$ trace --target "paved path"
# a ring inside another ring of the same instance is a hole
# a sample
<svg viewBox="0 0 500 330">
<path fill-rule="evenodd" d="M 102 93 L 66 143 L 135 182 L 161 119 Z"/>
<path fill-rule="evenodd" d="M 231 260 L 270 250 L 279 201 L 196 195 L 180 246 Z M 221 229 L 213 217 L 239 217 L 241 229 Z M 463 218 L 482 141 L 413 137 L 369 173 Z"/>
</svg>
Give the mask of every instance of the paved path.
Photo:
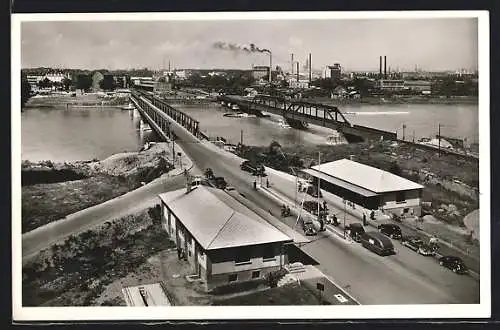
<svg viewBox="0 0 500 330">
<path fill-rule="evenodd" d="M 155 205 L 159 202 L 157 198 L 158 194 L 168 191 L 178 189 L 184 186 L 185 182 L 183 174 L 184 170 L 176 168 L 170 172 L 142 187 L 113 199 L 105 202 L 69 215 L 63 219 L 53 222 L 35 229 L 22 235 L 22 256 L 23 262 L 25 262 L 42 250 L 49 247 L 55 243 L 63 240 L 70 235 L 82 232 L 108 220 L 115 219 L 125 215 L 139 211 Z M 191 168 L 193 163 L 188 159 L 184 159 L 183 162 L 184 167 Z M 177 147 L 177 152 L 181 149 Z"/>
</svg>

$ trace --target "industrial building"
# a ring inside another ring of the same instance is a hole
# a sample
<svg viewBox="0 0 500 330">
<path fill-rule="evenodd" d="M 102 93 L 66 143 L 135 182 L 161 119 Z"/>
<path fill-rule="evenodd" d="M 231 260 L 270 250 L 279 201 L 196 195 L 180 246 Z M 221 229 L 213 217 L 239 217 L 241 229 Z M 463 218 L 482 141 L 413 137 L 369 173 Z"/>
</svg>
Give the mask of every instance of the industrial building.
<svg viewBox="0 0 500 330">
<path fill-rule="evenodd" d="M 367 210 L 379 210 L 384 213 L 421 215 L 421 199 L 424 186 L 380 169 L 376 168 L 347 159 L 340 160 L 319 165 L 302 171 L 317 184 L 317 180 L 320 179 L 320 186 L 322 190 L 344 200 L 354 207 L 363 208 Z"/>
<path fill-rule="evenodd" d="M 252 69 L 252 75 L 254 79 L 259 80 L 264 78 L 268 76 L 269 74 L 269 67 L 267 66 L 254 66 Z"/>
<path fill-rule="evenodd" d="M 165 193 L 160 195 L 162 214 L 162 224 L 181 253 L 190 264 L 192 268 L 193 275 L 198 275 L 205 284 L 208 291 L 220 286 L 263 279 L 268 274 L 279 269 L 288 262 L 284 247 L 285 243 L 291 243 L 292 239 L 277 229 L 222 190 L 200 185 L 201 186 Z"/>
<path fill-rule="evenodd" d="M 341 65 L 338 63 L 336 63 L 332 66 L 328 66 L 328 67 L 330 70 L 330 75 L 331 79 L 334 84 L 338 83 L 341 79 L 342 71 Z"/>
<path fill-rule="evenodd" d="M 392 92 L 401 91 L 405 89 L 405 81 L 403 80 L 382 79 L 381 79 L 377 81 L 377 87 L 382 90 L 385 91 L 390 91 Z"/>
</svg>

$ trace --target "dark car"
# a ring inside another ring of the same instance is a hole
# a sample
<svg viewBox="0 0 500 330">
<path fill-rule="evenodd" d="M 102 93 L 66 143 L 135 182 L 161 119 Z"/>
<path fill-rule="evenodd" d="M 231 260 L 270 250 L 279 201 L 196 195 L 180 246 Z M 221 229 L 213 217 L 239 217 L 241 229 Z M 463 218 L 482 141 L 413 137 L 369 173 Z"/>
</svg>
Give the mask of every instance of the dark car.
<svg viewBox="0 0 500 330">
<path fill-rule="evenodd" d="M 227 183 L 224 178 L 225 177 L 214 177 L 209 180 L 210 184 L 215 187 L 220 189 L 224 189 L 227 187 Z"/>
<path fill-rule="evenodd" d="M 314 215 L 318 215 L 318 205 L 320 213 L 326 211 L 321 203 L 319 203 L 316 201 L 304 201 L 303 204 L 303 209 L 310 213 L 311 213 Z"/>
<path fill-rule="evenodd" d="M 449 256 L 444 256 L 439 259 L 439 263 L 440 265 L 449 269 L 456 273 L 461 274 L 465 274 L 469 271 L 468 270 L 463 261 L 459 257 Z"/>
<path fill-rule="evenodd" d="M 266 176 L 264 166 L 260 165 L 253 164 L 253 163 L 249 161 L 245 161 L 240 165 L 240 169 L 241 169 L 250 173 L 253 175 L 258 176 Z"/>
<path fill-rule="evenodd" d="M 312 236 L 317 234 L 317 232 L 315 228 L 314 227 L 312 220 L 308 219 L 302 219 L 302 228 L 306 236 Z"/>
<path fill-rule="evenodd" d="M 365 231 L 363 226 L 359 223 L 351 223 L 345 227 L 346 234 L 351 237 L 354 241 L 359 242 L 361 241 L 361 236 L 365 234 Z"/>
<path fill-rule="evenodd" d="M 394 247 L 391 240 L 386 236 L 378 232 L 367 232 L 360 236 L 360 241 L 363 247 L 382 256 L 386 256 L 395 254 Z"/>
<path fill-rule="evenodd" d="M 378 228 L 379 232 L 391 238 L 396 239 L 400 239 L 402 238 L 402 234 L 401 229 L 398 225 L 392 224 L 382 224 L 378 226 Z"/>
</svg>

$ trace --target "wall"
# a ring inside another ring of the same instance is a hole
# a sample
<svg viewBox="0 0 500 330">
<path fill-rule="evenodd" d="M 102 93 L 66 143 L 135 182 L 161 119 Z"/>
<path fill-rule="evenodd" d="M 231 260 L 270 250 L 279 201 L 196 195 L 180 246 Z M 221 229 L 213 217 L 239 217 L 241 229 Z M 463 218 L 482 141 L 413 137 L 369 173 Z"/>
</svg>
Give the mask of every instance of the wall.
<svg viewBox="0 0 500 330">
<path fill-rule="evenodd" d="M 382 208 L 391 212 L 397 213 L 401 210 L 407 208 L 413 209 L 414 215 L 420 215 L 421 203 L 421 198 L 419 194 L 419 190 L 413 190 L 409 191 L 405 191 L 405 202 L 396 202 L 396 192 L 383 194 L 381 197 Z"/>
<path fill-rule="evenodd" d="M 237 280 L 233 282 L 229 282 L 229 274 L 227 273 L 223 274 L 219 274 L 210 276 L 206 283 L 206 287 L 209 291 L 217 287 L 224 286 L 230 284 L 254 281 L 265 279 L 269 273 L 279 270 L 281 268 L 278 266 L 276 267 L 269 267 L 264 269 L 260 269 L 244 271 L 238 271 L 230 274 L 237 274 Z M 258 270 L 260 273 L 258 278 L 252 278 L 252 272 Z"/>
</svg>

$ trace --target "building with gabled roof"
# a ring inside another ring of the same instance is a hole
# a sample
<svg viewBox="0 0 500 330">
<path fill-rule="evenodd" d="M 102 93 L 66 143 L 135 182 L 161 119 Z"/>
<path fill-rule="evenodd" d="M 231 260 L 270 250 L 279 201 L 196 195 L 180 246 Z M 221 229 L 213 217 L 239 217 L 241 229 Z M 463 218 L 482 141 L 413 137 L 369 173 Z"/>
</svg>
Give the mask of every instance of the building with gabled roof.
<svg viewBox="0 0 500 330">
<path fill-rule="evenodd" d="M 284 244 L 292 242 L 291 238 L 248 209 L 244 207 L 232 197 L 223 191 L 212 187 L 200 186 L 187 190 L 183 189 L 159 195 L 162 208 L 162 223 L 171 238 L 192 267 L 193 273 L 198 275 L 205 282 L 207 291 L 217 287 L 239 282 L 243 282 L 262 279 L 269 273 L 277 270 L 287 263 L 287 258 L 283 248 Z"/>
<path fill-rule="evenodd" d="M 302 170 L 306 175 L 311 176 L 316 185 L 319 178 L 321 189 L 352 203 L 368 210 L 381 210 L 396 214 L 409 213 L 416 215 L 420 215 L 421 211 L 421 199 L 424 186 L 383 170 L 347 159 L 343 159 Z"/>
</svg>

